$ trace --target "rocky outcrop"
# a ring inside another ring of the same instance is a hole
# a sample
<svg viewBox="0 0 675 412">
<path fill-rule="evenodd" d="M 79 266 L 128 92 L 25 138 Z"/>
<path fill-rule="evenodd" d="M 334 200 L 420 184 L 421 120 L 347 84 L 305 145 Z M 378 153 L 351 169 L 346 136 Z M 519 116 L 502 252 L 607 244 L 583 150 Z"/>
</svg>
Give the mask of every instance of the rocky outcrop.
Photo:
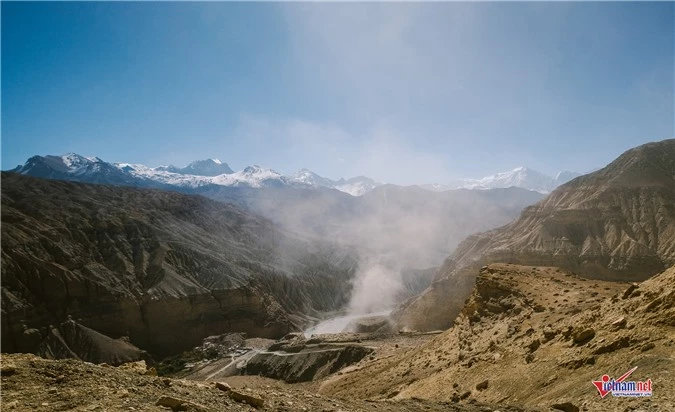
<svg viewBox="0 0 675 412">
<path fill-rule="evenodd" d="M 628 151 L 604 168 L 573 180 L 561 186 L 540 202 L 525 209 L 517 220 L 498 229 L 468 237 L 446 261 L 432 285 L 419 296 L 409 301 L 396 314 L 400 324 L 414 329 L 427 330 L 449 327 L 469 294 L 478 270 L 483 265 L 496 262 L 562 267 L 590 278 L 609 280 L 645 280 L 675 263 L 675 139 L 643 145 Z"/>
<path fill-rule="evenodd" d="M 281 230 L 268 221 L 232 206 L 203 198 L 170 192 L 44 180 L 3 172 L 2 182 L 2 351 L 29 351 L 35 339 L 23 329 L 39 329 L 63 323 L 69 315 L 81 325 L 114 338 L 127 336 L 133 344 L 161 357 L 199 345 L 204 337 L 229 331 L 244 332 L 250 336 L 279 337 L 303 324 L 303 314 L 339 308 L 346 303 L 356 262 L 352 251 L 322 242 L 309 242 Z"/>
<path fill-rule="evenodd" d="M 96 331 L 79 324 L 71 319 L 55 327 L 50 326 L 40 331 L 36 329 L 27 329 L 23 331 L 22 338 L 25 342 L 25 347 L 30 352 L 36 353 L 44 357 L 53 359 L 68 358 L 73 358 L 94 363 L 104 363 L 115 366 L 130 362 L 146 360 L 152 363 L 152 359 L 148 353 L 131 344 L 127 338 L 112 339 Z"/>
<path fill-rule="evenodd" d="M 345 367 L 358 362 L 374 350 L 360 345 L 308 345 L 297 353 L 279 352 L 262 352 L 257 354 L 248 361 L 245 371 L 247 375 L 258 375 L 276 379 L 280 379 L 290 383 L 311 381 L 320 379 L 336 372 Z"/>
</svg>

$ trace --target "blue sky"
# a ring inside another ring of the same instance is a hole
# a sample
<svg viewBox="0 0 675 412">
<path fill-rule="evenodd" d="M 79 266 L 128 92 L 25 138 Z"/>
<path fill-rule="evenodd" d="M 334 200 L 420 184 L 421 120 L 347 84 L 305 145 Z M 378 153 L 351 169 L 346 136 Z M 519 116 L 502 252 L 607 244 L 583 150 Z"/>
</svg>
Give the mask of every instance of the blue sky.
<svg viewBox="0 0 675 412">
<path fill-rule="evenodd" d="M 62 154 L 71 151 L 112 161 L 182 166 L 195 159 L 218 157 L 237 170 L 254 163 L 288 174 L 305 167 L 332 179 L 364 174 L 386 182 L 405 184 L 449 181 L 458 177 L 477 177 L 525 165 L 552 175 L 563 168 L 582 172 L 602 166 L 630 147 L 675 136 L 674 77 L 674 2 L 659 3 L 367 3 L 24 3 L 2 2 L 2 169 L 11 168 L 35 154 Z"/>
</svg>

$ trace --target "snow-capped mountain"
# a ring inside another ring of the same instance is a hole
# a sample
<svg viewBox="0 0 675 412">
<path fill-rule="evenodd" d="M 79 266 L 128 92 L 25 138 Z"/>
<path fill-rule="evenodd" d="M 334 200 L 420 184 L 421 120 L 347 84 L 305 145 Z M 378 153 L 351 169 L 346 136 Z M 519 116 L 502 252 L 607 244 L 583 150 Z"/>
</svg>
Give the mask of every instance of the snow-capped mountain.
<svg viewBox="0 0 675 412">
<path fill-rule="evenodd" d="M 302 169 L 290 178 L 294 181 L 294 182 L 314 187 L 327 187 L 331 188 L 335 186 L 336 182 L 330 179 L 321 176 L 307 169 Z"/>
<path fill-rule="evenodd" d="M 12 170 L 13 172 L 46 178 L 128 186 L 195 189 L 211 185 L 230 187 L 248 187 L 253 188 L 276 187 L 321 187 L 335 189 L 354 196 L 360 196 L 383 184 L 364 176 L 335 180 L 323 177 L 307 169 L 303 169 L 292 176 L 285 176 L 273 170 L 254 165 L 235 172 L 227 164 L 217 159 L 198 160 L 182 168 L 170 166 L 149 167 L 141 164 L 121 163 L 108 163 L 97 157 L 86 157 L 73 153 L 60 156 L 34 156 L 28 159 L 26 163 Z M 421 187 L 434 191 L 442 191 L 454 189 L 483 189 L 506 188 L 514 186 L 544 193 L 548 193 L 560 185 L 580 175 L 574 172 L 564 171 L 552 177 L 525 167 L 519 167 L 510 171 L 499 173 L 479 179 L 465 179 L 447 184 L 428 184 Z"/>
<path fill-rule="evenodd" d="M 333 188 L 352 195 L 353 196 L 360 196 L 372 190 L 377 187 L 382 185 L 382 183 L 377 182 L 367 177 L 363 176 L 358 176 L 353 178 L 347 179 L 340 179 Z"/>
<path fill-rule="evenodd" d="M 436 191 L 441 191 L 464 188 L 465 189 L 478 189 L 482 190 L 489 189 L 514 187 L 519 187 L 543 193 L 549 193 L 560 185 L 581 175 L 577 173 L 568 171 L 559 172 L 555 177 L 549 176 L 542 173 L 526 167 L 519 167 L 512 170 L 495 174 L 479 179 L 464 179 L 448 184 L 438 184 L 424 185 L 421 187 Z"/>
<path fill-rule="evenodd" d="M 166 167 L 151 168 L 146 166 L 137 164 L 117 163 L 114 165 L 118 168 L 137 177 L 147 179 L 165 184 L 174 186 L 194 188 L 209 185 L 213 185 L 233 187 L 250 187 L 254 188 L 284 186 L 288 186 L 292 185 L 292 181 L 273 170 L 262 168 L 257 165 L 247 167 L 241 171 L 234 172 L 224 163 L 229 172 L 212 176 L 208 175 L 200 175 L 186 173 L 190 168 L 196 164 L 208 161 L 197 161 L 184 168 L 178 170 L 182 172 L 174 172 L 168 171 Z M 199 173 L 206 173 L 202 171 Z"/>
<path fill-rule="evenodd" d="M 209 185 L 214 185 L 234 187 L 249 187 L 256 188 L 288 185 L 293 186 L 293 181 L 270 169 L 265 169 L 258 166 L 250 166 L 241 171 L 233 172 L 227 164 L 215 159 L 210 159 L 194 162 L 183 168 L 177 168 L 173 166 L 162 166 L 154 168 L 140 164 L 122 163 L 108 163 L 97 157 L 85 157 L 74 153 L 70 153 L 62 156 L 33 156 L 24 164 L 12 170 L 13 172 L 40 177 L 55 179 L 107 184 L 147 187 L 163 187 L 196 188 Z M 223 172 L 216 175 L 211 175 L 217 171 Z"/>
<path fill-rule="evenodd" d="M 279 186 L 292 186 L 293 182 L 288 178 L 271 169 L 262 168 L 257 165 L 247 167 L 243 170 L 229 174 L 222 174 L 212 178 L 211 183 L 222 186 L 239 187 L 251 187 L 255 188 Z"/>
<path fill-rule="evenodd" d="M 335 189 L 349 194 L 353 196 L 360 196 L 372 190 L 376 187 L 383 184 L 364 176 L 359 176 L 348 179 L 342 178 L 336 181 L 323 177 L 307 169 L 301 169 L 291 178 L 294 182 L 307 185 L 314 187 L 323 187 Z"/>
<path fill-rule="evenodd" d="M 201 176 L 215 176 L 223 174 L 230 174 L 234 173 L 227 163 L 222 162 L 218 159 L 208 159 L 204 160 L 198 160 L 191 163 L 182 169 L 172 165 L 168 166 L 161 166 L 156 169 L 158 170 L 181 174 Z"/>
<path fill-rule="evenodd" d="M 38 177 L 54 179 L 83 181 L 93 183 L 124 185 L 130 185 L 134 186 L 138 185 L 137 179 L 114 166 L 96 157 L 85 157 L 72 153 L 61 156 L 34 156 L 28 159 L 24 165 L 21 165 L 11 171 L 14 172 Z"/>
</svg>

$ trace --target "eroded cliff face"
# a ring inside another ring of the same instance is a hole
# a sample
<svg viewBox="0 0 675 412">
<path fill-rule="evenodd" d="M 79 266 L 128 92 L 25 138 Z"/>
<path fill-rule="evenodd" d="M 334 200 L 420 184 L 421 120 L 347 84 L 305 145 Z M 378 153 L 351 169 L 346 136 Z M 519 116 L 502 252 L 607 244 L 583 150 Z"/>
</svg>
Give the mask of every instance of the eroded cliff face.
<svg viewBox="0 0 675 412">
<path fill-rule="evenodd" d="M 540 202 L 525 209 L 517 220 L 500 228 L 468 237 L 445 263 L 432 285 L 419 296 L 408 301 L 396 314 L 401 326 L 421 330 L 444 329 L 451 326 L 463 303 L 470 293 L 479 268 L 486 264 L 497 262 L 561 267 L 589 278 L 617 281 L 642 281 L 675 264 L 675 139 L 640 146 L 630 150 L 601 170 L 575 179 L 560 187 Z"/>
<path fill-rule="evenodd" d="M 168 192 L 43 180 L 2 173 L 2 351 L 22 351 L 24 327 L 41 328 L 61 323 L 70 315 L 81 324 L 114 338 L 127 335 L 133 343 L 157 356 L 163 356 L 197 345 L 205 336 L 232 331 L 246 332 L 251 336 L 278 337 L 298 327 L 304 315 L 315 311 L 336 309 L 346 303 L 356 262 L 352 252 L 324 242 L 310 242 L 278 229 L 268 221 L 240 210 L 233 206 L 198 197 Z"/>
</svg>

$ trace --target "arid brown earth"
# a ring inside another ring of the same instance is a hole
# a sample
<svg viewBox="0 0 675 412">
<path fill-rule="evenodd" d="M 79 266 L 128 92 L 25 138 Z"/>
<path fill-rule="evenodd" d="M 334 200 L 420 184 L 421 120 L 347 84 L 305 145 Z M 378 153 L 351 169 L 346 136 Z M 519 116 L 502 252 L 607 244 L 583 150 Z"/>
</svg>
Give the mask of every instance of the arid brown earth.
<svg viewBox="0 0 675 412">
<path fill-rule="evenodd" d="M 478 412 L 498 411 L 507 412 L 526 411 L 530 409 L 473 404 L 460 405 L 421 400 L 386 401 L 374 402 L 351 399 L 337 399 L 314 393 L 273 380 L 254 377 L 234 378 L 231 385 L 219 385 L 228 391 L 217 388 L 215 382 L 205 382 L 167 378 L 149 375 L 144 368 L 122 366 L 118 368 L 72 360 L 47 360 L 33 355 L 17 354 L 2 354 L 0 371 L 2 386 L 1 407 L 2 411 L 169 411 L 173 410 L 198 411 L 303 411 L 336 412 L 363 411 L 414 412 L 423 410 L 430 411 L 455 411 Z"/>
<path fill-rule="evenodd" d="M 261 410 L 284 411 L 514 411 L 518 410 L 609 411 L 662 411 L 675 409 L 674 384 L 670 378 L 675 371 L 675 267 L 640 284 L 589 280 L 556 268 L 493 264 L 480 270 L 473 293 L 467 301 L 453 328 L 438 335 L 406 333 L 391 335 L 344 334 L 311 338 L 307 342 L 324 341 L 331 345 L 365 345 L 374 351 L 366 358 L 327 377 L 310 382 L 296 384 L 255 376 L 230 376 L 223 378 L 203 368 L 190 379 L 174 379 L 156 376 L 143 365 L 125 364 L 118 368 L 73 360 L 47 360 L 31 355 L 2 355 L 2 410 L 171 410 L 222 411 L 231 410 L 254 410 L 253 403 Z M 591 382 L 606 374 L 615 378 L 637 365 L 631 380 L 653 380 L 653 398 L 601 398 Z M 215 340 L 226 340 L 224 346 L 239 344 L 262 350 L 293 350 L 303 339 L 299 338 L 273 343 L 259 339 L 236 341 L 229 335 Z M 228 383 L 233 392 L 218 389 L 216 382 Z"/>
<path fill-rule="evenodd" d="M 675 267 L 638 285 L 587 279 L 553 268 L 494 264 L 480 270 L 474 290 L 452 328 L 420 347 L 410 348 L 391 357 L 363 363 L 357 372 L 342 374 L 324 382 L 320 393 L 369 399 L 402 399 L 415 398 L 462 403 L 472 400 L 502 404 L 512 404 L 545 409 L 557 405 L 571 404 L 570 410 L 611 411 L 638 410 L 663 411 L 675 409 Z M 600 397 L 591 382 L 606 374 L 616 378 L 636 366 L 637 370 L 629 379 L 645 381 L 649 378 L 653 381 L 653 397 L 638 399 Z"/>
</svg>

